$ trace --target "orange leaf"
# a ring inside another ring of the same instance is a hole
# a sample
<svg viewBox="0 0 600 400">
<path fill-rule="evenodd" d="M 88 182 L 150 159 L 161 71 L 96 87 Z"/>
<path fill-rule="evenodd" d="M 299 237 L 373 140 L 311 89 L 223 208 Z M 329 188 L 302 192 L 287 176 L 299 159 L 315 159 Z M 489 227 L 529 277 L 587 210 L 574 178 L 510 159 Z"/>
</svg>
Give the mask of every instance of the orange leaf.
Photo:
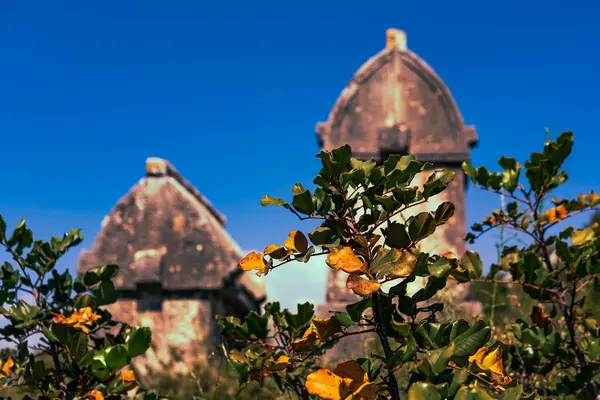
<svg viewBox="0 0 600 400">
<path fill-rule="evenodd" d="M 135 377 L 134 372 L 130 370 L 131 371 L 123 371 L 121 374 L 121 378 L 122 382 L 133 382 L 135 381 Z"/>
<path fill-rule="evenodd" d="M 2 371 L 4 375 L 10 375 L 12 369 L 15 364 L 13 358 L 9 355 L 7 359 L 2 368 Z"/>
<path fill-rule="evenodd" d="M 568 215 L 568 211 L 564 205 L 562 204 L 557 207 L 556 208 L 557 218 L 560 220 L 565 219 Z"/>
<path fill-rule="evenodd" d="M 308 243 L 307 239 L 303 233 L 297 230 L 295 230 L 290 232 L 288 238 L 285 240 L 284 245 L 287 249 L 293 250 L 294 252 L 303 253 L 308 250 Z"/>
<path fill-rule="evenodd" d="M 264 258 L 261 253 L 255 252 L 251 252 L 242 259 L 239 263 L 240 268 L 245 271 L 253 270 L 257 270 L 263 272 L 266 267 L 266 264 Z"/>
<path fill-rule="evenodd" d="M 89 395 L 90 399 L 97 400 L 104 400 L 104 396 L 103 395 L 100 391 L 96 390 L 92 390 Z"/>
<path fill-rule="evenodd" d="M 282 259 L 289 255 L 293 253 L 293 252 L 289 250 L 282 246 L 271 244 L 266 247 L 264 251 L 264 254 L 269 256 L 275 259 Z"/>
<path fill-rule="evenodd" d="M 373 293 L 377 292 L 381 286 L 380 282 L 368 280 L 361 277 L 356 273 L 351 273 L 348 277 L 346 284 L 347 288 L 352 290 L 358 295 L 363 297 Z"/>
<path fill-rule="evenodd" d="M 355 255 L 351 247 L 345 247 L 340 250 L 334 250 L 328 254 L 326 262 L 329 266 L 338 270 L 342 270 L 346 272 L 353 272 L 361 270 L 361 269 L 365 263 L 359 258 Z"/>
</svg>

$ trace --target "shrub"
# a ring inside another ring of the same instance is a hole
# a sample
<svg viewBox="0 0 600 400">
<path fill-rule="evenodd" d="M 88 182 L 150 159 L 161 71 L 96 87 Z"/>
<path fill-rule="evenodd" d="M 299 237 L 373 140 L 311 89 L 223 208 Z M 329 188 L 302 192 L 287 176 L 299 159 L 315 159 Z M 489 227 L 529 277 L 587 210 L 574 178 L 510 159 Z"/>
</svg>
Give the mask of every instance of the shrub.
<svg viewBox="0 0 600 400">
<path fill-rule="evenodd" d="M 561 168 L 573 145 L 573 135 L 567 132 L 546 143 L 542 152 L 534 152 L 522 167 L 515 159 L 503 157 L 499 163 L 503 171 L 496 173 L 464 163 L 463 170 L 478 188 L 504 195 L 510 203 L 472 227 L 466 239 L 471 243 L 483 234 L 499 227 L 518 231 L 530 243 L 502 247 L 500 263 L 492 265 L 486 277 L 482 279 L 483 267 L 478 255 L 470 250 L 459 258 L 456 254 L 429 254 L 419 250 L 420 244 L 454 215 L 454 205 L 445 201 L 431 212 L 421 212 L 400 223 L 399 215 L 445 191 L 454 178 L 453 171 L 433 170 L 423 187 L 410 186 L 416 174 L 424 172 L 428 165 L 409 156 L 392 155 L 381 164 L 353 159 L 349 145 L 318 154 L 323 166 L 314 181 L 316 188 L 313 192 L 296 183 L 291 203 L 265 195 L 260 204 L 284 207 L 302 220 L 318 220 L 322 224 L 307 235 L 295 229 L 281 245 L 269 244 L 262 253 L 252 252 L 239 262 L 240 268 L 264 275 L 293 261 L 306 262 L 309 258 L 324 255 L 328 267 L 348 273 L 346 287 L 362 299 L 323 319 L 315 318 L 310 304 L 299 306 L 297 314 L 280 308 L 277 303 L 269 304 L 262 316 L 252 312 L 243 322 L 234 318 L 218 318 L 225 333 L 229 368 L 242 384 L 272 380 L 285 392 L 296 394 L 299 398 L 348 399 L 402 398 L 415 399 L 487 399 L 493 397 L 507 399 L 577 396 L 588 399 L 597 396 L 597 375 L 600 358 L 600 338 L 594 310 L 600 305 L 597 276 L 600 271 L 600 226 L 597 222 L 580 231 L 569 226 L 555 234 L 555 227 L 564 220 L 600 205 L 600 196 L 592 192 L 569 201 L 552 198 L 550 208 L 544 209 L 544 200 L 568 178 Z M 497 341 L 487 321 L 439 320 L 438 315 L 444 308 L 435 295 L 451 281 L 517 286 L 535 303 L 530 312 L 530 321 L 518 320 L 500 332 L 506 342 Z M 383 352 L 373 352 L 367 357 L 343 361 L 333 368 L 323 367 L 320 355 L 335 347 L 343 337 L 376 334 Z M 425 286 L 411 295 L 406 287 L 418 277 L 426 278 Z M 380 289 L 383 283 L 398 282 L 386 292 Z M 551 371 L 557 380 L 543 386 Z M 499 279 L 503 272 L 510 279 Z"/>
<path fill-rule="evenodd" d="M 131 326 L 113 320 L 109 312 L 100 307 L 116 302 L 117 296 L 113 280 L 120 269 L 114 265 L 106 265 L 95 268 L 74 280 L 67 270 L 58 273 L 56 263 L 67 251 L 81 242 L 83 237 L 78 229 L 66 234 L 62 238 L 54 237 L 48 242 L 34 240 L 32 232 L 22 220 L 11 234 L 7 236 L 5 223 L 0 215 L 0 244 L 10 255 L 13 260 L 0 266 L 0 312 L 7 322 L 0 330 L 0 339 L 12 346 L 14 350 L 6 350 L 1 358 L 0 393 L 3 397 L 21 395 L 24 400 L 35 396 L 39 399 L 112 399 L 131 398 L 151 400 L 160 398 L 158 392 L 145 390 L 140 387 L 133 372 L 127 368 L 131 359 L 144 353 L 150 345 L 151 333 L 148 328 Z"/>
</svg>

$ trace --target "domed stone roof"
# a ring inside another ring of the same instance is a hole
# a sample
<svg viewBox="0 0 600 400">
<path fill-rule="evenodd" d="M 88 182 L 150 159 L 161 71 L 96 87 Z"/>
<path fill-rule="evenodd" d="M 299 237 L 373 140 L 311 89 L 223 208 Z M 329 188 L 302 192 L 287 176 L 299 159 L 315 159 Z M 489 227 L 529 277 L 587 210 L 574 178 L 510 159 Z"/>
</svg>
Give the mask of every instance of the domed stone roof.
<svg viewBox="0 0 600 400">
<path fill-rule="evenodd" d="M 317 124 L 317 133 L 321 147 L 325 149 L 335 148 L 349 143 L 358 158 L 379 160 L 390 153 L 413 154 L 420 160 L 442 163 L 456 163 L 469 159 L 469 149 L 476 145 L 478 138 L 474 127 L 465 125 L 461 114 L 449 90 L 432 68 L 406 47 L 406 35 L 401 30 L 389 29 L 386 33 L 386 48 L 367 61 L 354 75 L 337 100 L 326 122 Z"/>
<path fill-rule="evenodd" d="M 240 274 L 237 264 L 243 256 L 240 248 L 224 227 L 225 218 L 212 205 L 209 201 L 166 160 L 149 158 L 146 165 L 146 175 L 123 196 L 103 221 L 101 230 L 90 251 L 83 251 L 80 256 L 78 269 L 82 272 L 101 264 L 117 264 L 122 268 L 115 280 L 117 290 L 136 290 L 139 284 L 160 284 L 164 290 L 173 291 L 214 290 L 220 288 L 227 282 L 243 287 L 257 299 L 265 296 L 264 286 L 246 273 Z"/>
</svg>

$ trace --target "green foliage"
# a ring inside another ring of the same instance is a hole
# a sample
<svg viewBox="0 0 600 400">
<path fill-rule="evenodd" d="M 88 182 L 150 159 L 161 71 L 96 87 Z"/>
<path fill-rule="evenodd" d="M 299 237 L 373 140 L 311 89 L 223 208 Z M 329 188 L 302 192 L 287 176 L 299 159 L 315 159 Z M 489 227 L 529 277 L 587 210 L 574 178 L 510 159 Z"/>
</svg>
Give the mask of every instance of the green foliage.
<svg viewBox="0 0 600 400">
<path fill-rule="evenodd" d="M 411 213 L 411 209 L 446 191 L 456 174 L 442 169 L 430 172 L 429 165 L 409 156 L 392 155 L 381 163 L 353 159 L 349 145 L 318 154 L 323 166 L 315 180 L 314 192 L 295 184 L 292 204 L 265 195 L 261 204 L 285 207 L 301 220 L 318 220 L 322 224 L 308 235 L 316 250 L 308 254 L 285 242 L 283 246 L 271 245 L 266 249 L 278 248 L 279 255 L 252 253 L 239 263 L 246 270 L 254 269 L 263 275 L 288 263 L 326 254 L 327 266 L 348 274 L 346 286 L 362 299 L 323 319 L 313 318 L 312 311 L 299 323 L 276 303 L 268 305 L 260 323 L 256 314 L 243 321 L 219 319 L 229 340 L 225 349 L 230 369 L 242 384 L 272 380 L 283 390 L 307 398 L 312 395 L 324 399 L 356 398 L 427 399 L 515 399 L 575 396 L 596 398 L 600 347 L 599 329 L 596 320 L 600 266 L 600 227 L 596 220 L 582 230 L 567 227 L 554 236 L 552 227 L 574 215 L 598 208 L 600 196 L 592 192 L 572 200 L 552 199 L 553 207 L 543 211 L 544 199 L 569 177 L 561 168 L 573 145 L 573 135 L 567 132 L 546 143 L 542 152 L 535 153 L 522 165 L 512 158 L 503 157 L 499 162 L 502 171 L 494 172 L 464 163 L 463 170 L 476 187 L 505 196 L 511 202 L 473 226 L 466 239 L 469 243 L 496 227 L 520 231 L 530 242 L 515 246 L 502 246 L 499 260 L 482 279 L 484 267 L 479 255 L 470 250 L 461 257 L 451 254 L 430 254 L 420 251 L 421 244 L 454 215 L 454 205 L 445 201 L 432 212 Z M 493 285 L 494 307 L 499 292 L 507 304 L 513 296 L 506 287 L 519 287 L 521 301 L 533 305 L 528 320 L 520 318 L 503 329 L 482 320 L 470 322 L 464 319 L 439 320 L 445 304 L 439 302 L 439 293 L 449 282 Z M 319 364 L 320 355 L 337 346 L 343 337 L 377 335 L 381 351 L 372 351 L 368 357 L 345 361 L 331 369 Z M 411 184 L 417 173 L 430 175 L 422 188 Z M 416 292 L 407 289 L 420 276 L 426 283 Z M 381 284 L 395 281 L 392 287 L 383 292 Z M 267 325 L 272 327 L 272 333 L 264 332 Z M 289 237 L 303 235 L 295 230 Z"/>
<path fill-rule="evenodd" d="M 22 220 L 10 235 L 6 231 L 6 224 L 0 215 L 0 246 L 12 256 L 12 262 L 5 262 L 0 268 L 0 314 L 7 319 L 7 324 L 0 328 L 0 339 L 13 346 L 15 350 L 1 357 L 0 395 L 19 396 L 26 400 L 35 396 L 39 399 L 116 399 L 133 397 L 137 399 L 159 399 L 158 392 L 142 390 L 131 371 L 124 371 L 133 357 L 143 354 L 150 345 L 151 335 L 150 329 L 130 326 L 113 320 L 109 312 L 97 307 L 114 303 L 117 297 L 113 281 L 119 270 L 117 265 L 99 266 L 74 279 L 67 270 L 59 272 L 56 267 L 57 261 L 69 250 L 84 239 L 79 230 L 74 230 L 59 238 L 53 236 L 49 242 L 34 240 L 32 232 Z M 38 344 L 31 341 L 35 336 L 39 337 Z"/>
</svg>

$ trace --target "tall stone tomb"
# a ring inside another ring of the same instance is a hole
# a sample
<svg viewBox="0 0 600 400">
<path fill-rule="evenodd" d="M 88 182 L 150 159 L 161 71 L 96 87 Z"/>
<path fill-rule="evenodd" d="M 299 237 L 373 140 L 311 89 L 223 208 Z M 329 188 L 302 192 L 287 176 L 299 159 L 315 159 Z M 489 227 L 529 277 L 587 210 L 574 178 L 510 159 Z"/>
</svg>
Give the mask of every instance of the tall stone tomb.
<svg viewBox="0 0 600 400">
<path fill-rule="evenodd" d="M 102 228 L 91 250 L 81 252 L 78 268 L 80 273 L 101 264 L 118 264 L 121 268 L 115 283 L 120 296 L 118 302 L 107 307 L 116 319 L 135 325 L 149 326 L 152 330 L 153 346 L 144 357 L 135 360 L 135 365 L 141 374 L 165 370 L 184 373 L 196 362 L 206 362 L 219 340 L 219 328 L 215 321 L 215 315 L 232 315 L 242 318 L 252 310 L 258 311 L 265 299 L 265 289 L 255 276 L 236 267 L 243 254 L 224 227 L 225 219 L 198 190 L 193 187 L 171 164 L 161 159 L 149 158 L 146 165 L 146 174 L 116 205 L 102 223 Z"/>
<path fill-rule="evenodd" d="M 454 217 L 446 224 L 438 227 L 435 233 L 421 244 L 421 250 L 433 253 L 452 252 L 462 257 L 466 249 L 464 239 L 466 234 L 465 203 L 466 178 L 461 168 L 461 163 L 470 159 L 470 149 L 477 144 L 478 138 L 475 128 L 464 124 L 463 118 L 449 90 L 432 68 L 407 48 L 405 32 L 390 28 L 386 33 L 386 47 L 366 62 L 354 75 L 335 103 L 326 122 L 317 124 L 316 130 L 320 146 L 326 150 L 349 144 L 352 148 L 355 157 L 363 160 L 372 159 L 378 162 L 385 160 L 389 154 L 413 154 L 418 160 L 433 163 L 433 168 L 418 175 L 411 184 L 421 187 L 433 170 L 442 168 L 456 171 L 456 178 L 449 189 L 420 206 L 412 208 L 411 214 L 427 211 L 434 211 L 441 202 L 450 201 L 456 205 Z M 319 312 L 323 317 L 330 310 L 342 311 L 347 303 L 356 301 L 357 297 L 345 287 L 346 274 L 329 269 L 326 303 L 319 308 Z M 465 298 L 466 292 L 463 284 L 453 289 L 458 292 L 453 294 L 458 299 Z M 422 280 L 414 284 L 413 291 L 423 284 Z M 407 218 L 410 214 L 403 214 L 399 219 Z"/>
</svg>

